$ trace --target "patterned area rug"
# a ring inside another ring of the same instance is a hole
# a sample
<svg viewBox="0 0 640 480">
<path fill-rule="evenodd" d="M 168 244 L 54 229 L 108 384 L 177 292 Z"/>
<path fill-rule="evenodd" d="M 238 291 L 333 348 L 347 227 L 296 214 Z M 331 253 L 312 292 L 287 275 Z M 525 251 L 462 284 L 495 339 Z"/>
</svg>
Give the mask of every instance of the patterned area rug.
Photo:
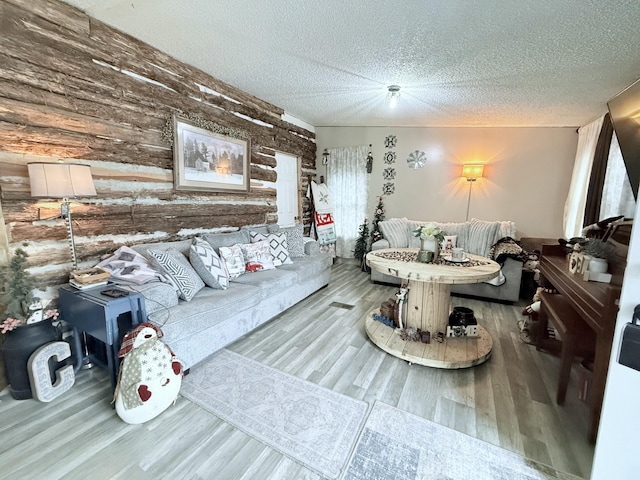
<svg viewBox="0 0 640 480">
<path fill-rule="evenodd" d="M 578 477 L 560 472 L 552 468 L 485 442 L 379 402 L 376 402 L 369 417 L 343 480 L 502 480 L 578 480 Z"/>
<path fill-rule="evenodd" d="M 181 395 L 248 434 L 327 478 L 334 479 L 338 477 L 346 464 L 357 439 L 366 415 L 368 404 L 277 370 L 230 351 L 223 349 L 211 358 L 191 369 L 191 373 L 183 379 Z"/>
</svg>

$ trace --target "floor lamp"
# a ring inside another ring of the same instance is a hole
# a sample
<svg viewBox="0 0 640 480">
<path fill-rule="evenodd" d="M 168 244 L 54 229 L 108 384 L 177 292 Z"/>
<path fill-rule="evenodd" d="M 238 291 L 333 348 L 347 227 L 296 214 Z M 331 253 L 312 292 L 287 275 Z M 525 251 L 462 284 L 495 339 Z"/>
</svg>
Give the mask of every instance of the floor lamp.
<svg viewBox="0 0 640 480">
<path fill-rule="evenodd" d="M 72 255 L 73 271 L 78 269 L 69 198 L 74 197 L 96 196 L 96 192 L 89 165 L 63 163 L 28 163 L 28 169 L 31 192 L 31 196 L 35 198 L 62 198 L 61 209 L 61 215 L 65 220 L 69 238 L 69 244 Z M 86 369 L 92 368 L 92 364 L 89 359 L 86 335 L 84 333 L 84 344 L 85 362 L 81 368 Z"/>
<path fill-rule="evenodd" d="M 471 194 L 472 185 L 478 178 L 482 178 L 484 165 L 463 165 L 462 173 L 462 177 L 465 177 L 469 185 L 468 201 L 467 204 L 466 221 L 470 220 L 469 219 L 469 214 Z"/>
<path fill-rule="evenodd" d="M 81 164 L 63 163 L 28 163 L 28 169 L 32 198 L 62 198 L 61 209 L 61 215 L 66 221 L 73 264 L 73 271 L 78 269 L 73 231 L 69 198 L 74 197 L 96 196 L 96 192 L 91 173 L 90 166 Z"/>
</svg>

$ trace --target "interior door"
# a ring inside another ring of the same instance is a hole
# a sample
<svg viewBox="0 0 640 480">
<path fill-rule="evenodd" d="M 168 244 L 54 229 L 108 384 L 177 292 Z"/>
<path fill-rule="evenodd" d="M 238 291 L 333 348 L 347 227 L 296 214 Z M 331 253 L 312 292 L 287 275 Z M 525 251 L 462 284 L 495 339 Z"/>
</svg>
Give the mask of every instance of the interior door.
<svg viewBox="0 0 640 480">
<path fill-rule="evenodd" d="M 298 167 L 298 159 L 297 157 L 277 152 L 275 156 L 277 164 L 276 169 L 277 175 L 276 188 L 277 192 L 278 224 L 283 227 L 294 225 L 299 215 L 299 193 L 298 184 L 299 180 Z"/>
</svg>

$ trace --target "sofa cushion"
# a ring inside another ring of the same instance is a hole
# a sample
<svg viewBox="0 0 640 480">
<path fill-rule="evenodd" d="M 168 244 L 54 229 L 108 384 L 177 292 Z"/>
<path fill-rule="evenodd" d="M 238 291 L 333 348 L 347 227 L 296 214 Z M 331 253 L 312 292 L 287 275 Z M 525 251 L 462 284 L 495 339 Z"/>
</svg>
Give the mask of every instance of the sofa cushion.
<svg viewBox="0 0 640 480">
<path fill-rule="evenodd" d="M 500 237 L 500 222 L 483 221 L 475 219 L 470 222 L 467 241 L 465 247 L 465 251 L 471 253 L 487 257 L 491 248 Z"/>
<path fill-rule="evenodd" d="M 409 247 L 414 248 L 420 248 L 420 238 L 415 236 L 412 232 L 420 226 L 429 223 L 433 223 L 441 229 L 444 235 L 455 235 L 456 237 L 457 245 L 464 248 L 465 243 L 469 226 L 468 222 L 438 222 L 424 221 L 406 220 L 407 228 L 407 234 L 409 237 Z"/>
<path fill-rule="evenodd" d="M 189 259 L 193 267 L 206 285 L 213 288 L 224 289 L 228 288 L 229 282 L 229 275 L 223 261 L 208 242 L 200 238 L 194 238 L 193 243 L 190 248 Z"/>
<path fill-rule="evenodd" d="M 304 227 L 302 224 L 298 224 L 291 227 L 285 227 L 280 230 L 285 234 L 287 241 L 288 250 L 291 258 L 300 258 L 305 256 L 304 243 L 304 235 L 303 231 Z"/>
<path fill-rule="evenodd" d="M 219 249 L 220 256 L 223 260 L 230 279 L 237 278 L 245 272 L 245 262 L 242 250 L 238 244 L 227 247 L 221 246 Z"/>
<path fill-rule="evenodd" d="M 152 249 L 156 251 L 164 251 L 171 248 L 177 250 L 188 257 L 190 248 L 192 241 L 190 238 L 185 240 L 167 242 L 149 243 L 133 245 L 131 248 L 141 254 L 150 261 L 151 258 L 147 250 Z"/>
<path fill-rule="evenodd" d="M 245 230 L 249 232 L 254 231 L 261 233 L 265 235 L 272 233 L 276 233 L 280 231 L 280 226 L 277 224 L 272 223 L 268 224 L 263 224 L 259 225 L 245 226 L 241 227 L 241 230 Z"/>
<path fill-rule="evenodd" d="M 330 268 L 333 262 L 331 255 L 316 255 L 312 256 L 306 256 L 303 258 L 297 258 L 293 259 L 292 263 L 277 268 L 280 270 L 285 270 L 295 272 L 299 282 L 303 282 L 309 278 L 320 274 L 327 269 Z"/>
<path fill-rule="evenodd" d="M 304 237 L 304 249 L 305 255 L 311 255 L 309 256 L 317 255 L 321 253 L 320 248 L 318 241 L 307 237 Z"/>
<path fill-rule="evenodd" d="M 215 324 L 223 321 L 230 316 L 230 312 L 248 311 L 258 303 L 260 299 L 257 288 L 250 285 L 244 285 L 232 282 L 227 290 L 204 288 L 189 302 L 181 301 L 179 305 L 167 309 L 159 310 L 149 316 L 149 320 L 161 325 L 166 338 L 178 339 L 191 336 L 196 332 L 204 330 Z M 195 318 L 200 319 L 194 324 Z"/>
<path fill-rule="evenodd" d="M 210 243 L 213 248 L 218 252 L 220 247 L 230 247 L 237 244 L 250 243 L 249 231 L 243 229 L 238 231 L 225 233 L 207 234 L 201 235 L 205 240 Z"/>
<path fill-rule="evenodd" d="M 188 301 L 192 299 L 198 291 L 204 288 L 205 284 L 195 270 L 192 268 L 187 259 L 181 252 L 172 248 L 163 251 L 148 249 L 148 254 L 150 255 L 155 266 L 171 280 L 178 289 L 180 298 Z"/>
<path fill-rule="evenodd" d="M 498 223 L 500 224 L 498 237 L 496 241 L 506 237 L 516 238 L 517 230 L 515 222 L 511 221 L 499 221 Z M 472 221 L 476 219 L 472 219 Z"/>
<path fill-rule="evenodd" d="M 287 263 L 291 263 L 291 259 L 289 253 L 287 239 L 285 233 L 273 233 L 265 235 L 254 231 L 250 231 L 251 242 L 267 241 L 269 246 L 274 266 L 279 266 Z"/>
<path fill-rule="evenodd" d="M 392 218 L 392 219 L 381 221 L 378 224 L 379 228 L 385 239 L 387 239 L 391 248 L 405 248 L 409 246 L 409 238 L 408 223 L 406 218 Z"/>
<path fill-rule="evenodd" d="M 118 287 L 140 293 L 144 298 L 146 312 L 148 316 L 157 311 L 167 309 L 178 304 L 179 302 L 177 293 L 173 286 L 167 283 L 159 282 L 151 282 L 140 285 L 136 285 L 130 284 L 125 286 L 121 285 Z"/>
<path fill-rule="evenodd" d="M 248 271 L 270 270 L 275 268 L 269 243 L 265 240 L 264 240 L 253 243 L 239 245 L 242 251 L 245 263 L 245 269 Z M 254 268 L 258 268 L 258 270 L 254 270 Z"/>
<path fill-rule="evenodd" d="M 277 294 L 297 283 L 298 279 L 296 273 L 279 268 L 277 269 L 259 271 L 251 274 L 243 275 L 233 280 L 232 283 L 241 283 L 247 285 L 251 285 L 258 288 L 259 292 L 258 294 L 261 299 L 267 298 Z"/>
<path fill-rule="evenodd" d="M 455 241 L 457 247 L 465 248 L 465 245 L 467 241 L 469 226 L 469 222 L 445 222 L 441 223 L 436 223 L 442 230 L 446 236 L 457 236 Z"/>
</svg>

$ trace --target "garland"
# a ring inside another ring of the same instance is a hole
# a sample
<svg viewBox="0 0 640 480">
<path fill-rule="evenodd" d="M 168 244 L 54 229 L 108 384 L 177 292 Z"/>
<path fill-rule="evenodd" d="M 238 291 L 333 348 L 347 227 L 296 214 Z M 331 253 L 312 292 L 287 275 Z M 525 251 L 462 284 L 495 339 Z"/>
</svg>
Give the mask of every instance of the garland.
<svg viewBox="0 0 640 480">
<path fill-rule="evenodd" d="M 195 126 L 212 132 L 213 133 L 243 140 L 249 139 L 249 134 L 244 130 L 237 128 L 224 127 L 214 122 L 207 120 L 196 114 L 186 113 L 179 109 L 178 109 L 168 117 L 161 131 L 161 137 L 164 142 L 170 145 L 173 145 L 174 139 L 174 123 L 173 121 L 174 115 L 181 119 L 187 120 Z"/>
</svg>

